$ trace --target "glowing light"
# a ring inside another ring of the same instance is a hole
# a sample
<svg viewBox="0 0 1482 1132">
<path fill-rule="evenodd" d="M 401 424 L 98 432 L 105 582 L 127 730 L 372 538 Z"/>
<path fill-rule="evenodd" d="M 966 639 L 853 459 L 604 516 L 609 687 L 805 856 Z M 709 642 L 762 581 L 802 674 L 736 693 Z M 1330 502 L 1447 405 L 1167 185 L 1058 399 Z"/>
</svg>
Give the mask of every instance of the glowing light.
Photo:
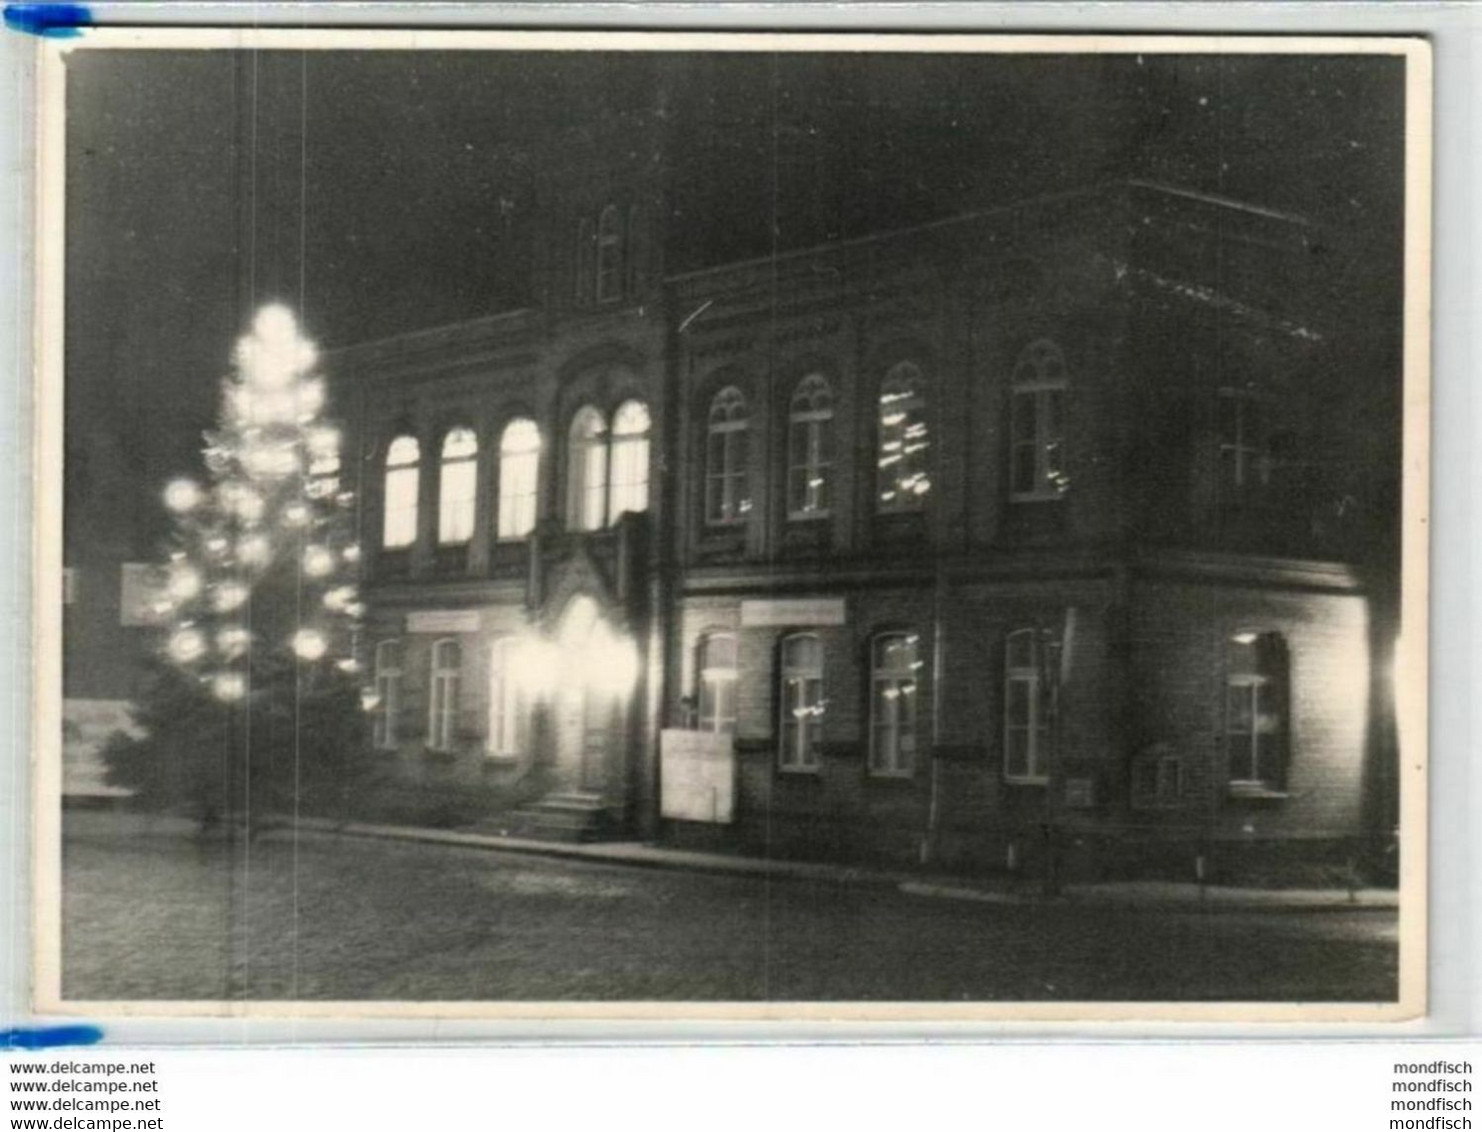
<svg viewBox="0 0 1482 1132">
<path fill-rule="evenodd" d="M 521 692 L 530 697 L 535 698 L 547 695 L 557 687 L 562 675 L 562 651 L 553 643 L 538 637 L 529 637 L 519 643 L 514 653 L 513 677 Z"/>
<path fill-rule="evenodd" d="M 1243 631 L 1232 635 L 1231 639 L 1234 643 L 1242 645 L 1252 645 L 1257 639 L 1257 633 L 1250 631 Z"/>
<path fill-rule="evenodd" d="M 341 586 L 328 590 L 323 597 L 323 603 L 325 607 L 333 611 L 338 612 L 345 610 L 354 599 L 355 591 L 353 586 Z"/>
<path fill-rule="evenodd" d="M 269 561 L 271 554 L 270 545 L 264 536 L 257 534 L 242 537 L 237 544 L 237 557 L 242 563 L 252 566 L 260 566 L 265 564 Z"/>
<path fill-rule="evenodd" d="M 220 673 L 213 677 L 211 686 L 213 693 L 217 698 L 226 702 L 240 701 L 246 695 L 246 681 L 242 674 L 233 672 Z"/>
<path fill-rule="evenodd" d="M 335 556 L 328 548 L 321 546 L 311 546 L 305 550 L 303 558 L 303 567 L 305 574 L 311 577 L 325 577 L 334 571 L 336 563 Z"/>
<path fill-rule="evenodd" d="M 361 705 L 363 710 L 367 712 L 372 712 L 379 708 L 381 701 L 381 696 L 372 689 L 366 689 L 361 691 Z"/>
<path fill-rule="evenodd" d="M 346 547 L 342 552 L 344 559 L 348 562 L 354 563 L 359 561 L 361 556 L 361 551 L 358 544 L 353 544 Z"/>
<path fill-rule="evenodd" d="M 346 658 L 336 662 L 336 666 L 339 670 L 348 674 L 353 674 L 359 672 L 361 666 L 357 660 L 353 658 Z"/>
<path fill-rule="evenodd" d="M 231 508 L 240 519 L 248 523 L 255 523 L 261 520 L 264 510 L 264 503 L 260 495 L 245 486 L 237 485 L 237 490 L 230 493 L 231 499 Z"/>
<path fill-rule="evenodd" d="M 300 502 L 294 502 L 284 508 L 282 514 L 284 524 L 291 527 L 299 527 L 306 526 L 310 520 L 310 512 L 307 506 Z"/>
<path fill-rule="evenodd" d="M 253 475 L 269 478 L 281 478 L 298 473 L 301 469 L 301 460 L 292 447 L 281 445 L 250 447 L 244 458 L 244 464 Z"/>
<path fill-rule="evenodd" d="M 310 661 L 315 661 L 323 657 L 327 649 L 327 643 L 322 634 L 315 630 L 309 629 L 304 629 L 299 631 L 292 637 L 291 646 L 296 656 L 303 660 Z"/>
<path fill-rule="evenodd" d="M 199 659 L 205 650 L 205 641 L 200 631 L 192 627 L 184 627 L 176 630 L 170 637 L 167 646 L 168 654 L 173 661 L 179 664 L 187 664 Z"/>
<path fill-rule="evenodd" d="M 169 482 L 164 493 L 164 500 L 168 509 L 179 514 L 185 514 L 195 509 L 203 499 L 201 489 L 193 480 L 182 478 Z"/>
<path fill-rule="evenodd" d="M 308 430 L 306 434 L 306 445 L 311 456 L 317 459 L 334 459 L 337 467 L 341 438 L 340 433 L 334 428 L 321 426 Z"/>
<path fill-rule="evenodd" d="M 211 597 L 212 608 L 219 612 L 228 612 L 239 608 L 247 599 L 249 592 L 246 586 L 239 582 L 229 581 L 220 584 L 214 588 Z"/>
<path fill-rule="evenodd" d="M 196 597 L 200 592 L 202 585 L 201 575 L 196 569 L 183 563 L 176 563 L 171 566 L 166 587 L 167 595 L 176 602 L 186 602 Z"/>
<path fill-rule="evenodd" d="M 219 558 L 225 555 L 228 547 L 227 539 L 219 536 L 215 536 L 206 540 L 205 547 L 208 553 L 213 557 Z"/>
<path fill-rule="evenodd" d="M 216 639 L 217 647 L 220 653 L 230 659 L 234 659 L 246 652 L 251 640 L 251 634 L 244 628 L 237 626 L 229 626 L 218 631 Z"/>
<path fill-rule="evenodd" d="M 303 381 L 295 393 L 295 404 L 300 420 L 311 420 L 323 406 L 325 398 L 323 382 L 317 379 Z"/>
<path fill-rule="evenodd" d="M 362 603 L 358 602 L 349 603 L 345 608 L 345 613 L 352 618 L 358 619 L 364 615 L 366 606 Z"/>
</svg>

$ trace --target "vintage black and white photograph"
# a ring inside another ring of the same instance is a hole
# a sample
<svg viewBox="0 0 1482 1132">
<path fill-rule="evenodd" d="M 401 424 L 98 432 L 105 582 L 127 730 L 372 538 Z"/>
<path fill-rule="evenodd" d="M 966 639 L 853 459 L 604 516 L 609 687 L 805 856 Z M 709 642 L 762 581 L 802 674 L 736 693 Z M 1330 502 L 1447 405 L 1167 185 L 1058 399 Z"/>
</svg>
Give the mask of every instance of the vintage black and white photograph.
<svg viewBox="0 0 1482 1132">
<path fill-rule="evenodd" d="M 261 46 L 97 45 L 53 49 L 55 256 L 41 423 L 55 505 L 42 530 L 55 687 L 41 696 L 40 884 L 52 897 L 38 961 L 54 1007 L 543 1009 L 769 1011 L 925 1009 L 1085 1018 L 1121 1003 L 1399 1017 L 1423 1010 L 1424 913 L 1424 540 L 1427 385 L 1414 356 L 1429 234 L 1413 220 L 1430 139 L 1414 135 L 1429 59 L 1409 41 L 916 40 L 762 37 L 451 36 L 434 47 L 283 34 Z"/>
</svg>

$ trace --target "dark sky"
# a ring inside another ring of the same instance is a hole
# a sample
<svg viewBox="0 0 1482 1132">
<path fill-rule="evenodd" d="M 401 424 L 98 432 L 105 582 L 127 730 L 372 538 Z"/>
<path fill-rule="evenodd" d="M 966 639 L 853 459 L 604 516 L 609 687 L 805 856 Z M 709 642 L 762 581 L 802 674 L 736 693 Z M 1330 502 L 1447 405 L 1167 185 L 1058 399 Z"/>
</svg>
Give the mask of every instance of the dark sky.
<svg viewBox="0 0 1482 1132">
<path fill-rule="evenodd" d="M 192 465 L 234 343 L 257 301 L 282 297 L 299 309 L 310 334 L 326 347 L 471 317 L 522 303 L 529 279 L 516 248 L 536 204 L 531 178 L 563 140 L 613 114 L 646 126 L 668 153 L 672 207 L 666 253 L 671 271 L 908 224 L 1117 177 L 1141 176 L 1304 214 L 1356 242 L 1374 265 L 1374 287 L 1394 287 L 1401 213 L 1402 63 L 1373 57 L 648 55 L 520 53 L 77 52 L 69 58 L 67 355 L 70 507 L 95 506 L 121 484 L 152 505 L 154 484 Z"/>
</svg>

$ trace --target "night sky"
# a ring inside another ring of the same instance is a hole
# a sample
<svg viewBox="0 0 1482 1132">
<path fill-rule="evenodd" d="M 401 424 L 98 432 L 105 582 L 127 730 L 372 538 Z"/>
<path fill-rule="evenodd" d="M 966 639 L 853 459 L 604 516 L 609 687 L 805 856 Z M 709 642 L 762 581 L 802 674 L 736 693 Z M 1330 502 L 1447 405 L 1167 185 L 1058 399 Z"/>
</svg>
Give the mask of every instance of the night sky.
<svg viewBox="0 0 1482 1132">
<path fill-rule="evenodd" d="M 1139 176 L 1305 214 L 1352 242 L 1372 268 L 1372 288 L 1398 294 L 1403 108 L 1402 63 L 1373 57 L 652 55 L 644 54 L 115 52 L 82 50 L 68 59 L 67 339 L 69 553 L 99 532 L 79 517 L 106 515 L 118 554 L 148 557 L 161 520 L 154 489 L 173 473 L 195 471 L 200 431 L 210 426 L 232 346 L 258 301 L 280 297 L 299 309 L 308 333 L 326 348 L 521 306 L 530 282 L 517 248 L 533 209 L 531 175 L 565 131 L 593 127 L 595 108 L 649 124 L 668 153 L 672 208 L 666 254 L 669 272 L 900 226 L 1118 177 Z"/>
</svg>

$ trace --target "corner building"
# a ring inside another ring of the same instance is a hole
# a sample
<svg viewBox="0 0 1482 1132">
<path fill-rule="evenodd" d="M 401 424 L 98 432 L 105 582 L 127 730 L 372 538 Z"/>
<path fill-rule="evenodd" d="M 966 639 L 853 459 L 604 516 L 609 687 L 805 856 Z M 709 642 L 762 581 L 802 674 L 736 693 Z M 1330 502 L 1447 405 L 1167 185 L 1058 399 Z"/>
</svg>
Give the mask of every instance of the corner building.
<svg viewBox="0 0 1482 1132">
<path fill-rule="evenodd" d="M 1330 868 L 1381 856 L 1395 818 L 1387 669 L 1396 624 L 1395 567 L 1375 548 L 1394 469 L 1369 456 L 1363 431 L 1398 383 L 1398 360 L 1344 322 L 1342 246 L 1300 218 L 1151 183 L 1122 182 L 758 260 L 666 275 L 662 164 L 578 154 L 587 175 L 544 187 L 528 308 L 340 350 L 328 362 L 360 497 L 367 628 L 361 651 L 373 699 L 378 814 L 405 821 L 464 823 L 537 838 L 633 836 L 726 851 L 972 869 L 1036 869 L 1052 848 L 1068 876 L 1234 876 Z"/>
</svg>

